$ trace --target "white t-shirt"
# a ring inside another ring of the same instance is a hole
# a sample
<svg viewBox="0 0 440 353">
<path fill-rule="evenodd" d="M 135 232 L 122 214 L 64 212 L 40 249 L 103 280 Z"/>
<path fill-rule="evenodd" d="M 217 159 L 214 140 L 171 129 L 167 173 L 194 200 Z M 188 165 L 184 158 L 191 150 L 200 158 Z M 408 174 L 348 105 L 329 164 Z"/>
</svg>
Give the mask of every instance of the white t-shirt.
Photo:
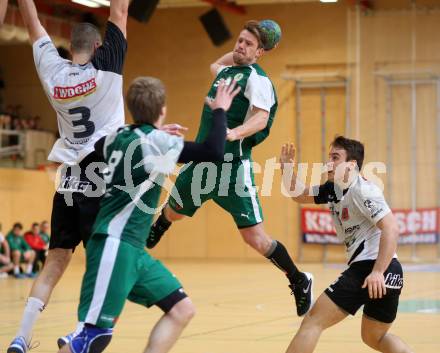
<svg viewBox="0 0 440 353">
<path fill-rule="evenodd" d="M 328 203 L 338 238 L 345 244 L 347 253 L 348 264 L 359 261 L 366 260 L 375 260 L 378 256 L 381 231 L 376 225 L 381 219 L 391 212 L 390 208 L 384 198 L 382 191 L 373 183 L 365 179 L 359 175 L 350 186 L 350 187 L 342 192 L 338 192 L 337 187 L 332 182 L 328 182 L 320 186 L 314 187 L 315 203 L 320 204 Z M 395 253 L 393 257 L 397 257 Z"/>
<path fill-rule="evenodd" d="M 60 57 L 50 37 L 46 36 L 39 39 L 33 44 L 34 59 L 36 68 L 46 94 L 57 115 L 58 126 L 60 137 L 54 145 L 48 159 L 55 162 L 77 164 L 94 149 L 94 144 L 99 138 L 112 132 L 124 124 L 123 85 L 122 71 L 127 45 L 125 37 L 117 26 L 111 22 L 108 22 L 103 45 L 97 49 L 91 62 L 84 65 L 78 65 Z"/>
</svg>

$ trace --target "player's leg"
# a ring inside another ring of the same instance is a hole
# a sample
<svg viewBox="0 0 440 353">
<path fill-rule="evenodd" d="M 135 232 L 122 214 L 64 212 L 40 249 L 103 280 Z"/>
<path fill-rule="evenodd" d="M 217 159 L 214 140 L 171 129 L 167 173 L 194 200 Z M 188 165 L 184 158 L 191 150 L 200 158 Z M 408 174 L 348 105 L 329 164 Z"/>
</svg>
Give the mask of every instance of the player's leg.
<svg viewBox="0 0 440 353">
<path fill-rule="evenodd" d="M 45 264 L 42 270 L 34 282 L 25 306 L 20 326 L 15 338 L 8 349 L 7 353 L 22 353 L 26 352 L 30 342 L 32 329 L 39 316 L 49 301 L 51 293 L 68 266 L 72 255 L 72 250 L 78 245 L 81 240 L 77 230 L 78 226 L 75 222 L 75 205 L 71 206 L 66 205 L 63 194 L 55 193 L 53 202 L 51 226 L 52 230 L 48 254 Z M 16 340 L 22 343 L 26 341 L 26 345 L 18 345 Z"/>
<path fill-rule="evenodd" d="M 365 314 L 362 319 L 361 334 L 363 342 L 372 348 L 378 351 L 385 353 L 411 353 L 413 352 L 407 344 L 401 339 L 399 337 L 389 333 L 388 331 L 393 323 L 385 323 L 369 317 Z"/>
<path fill-rule="evenodd" d="M 14 269 L 14 265 L 10 258 L 2 254 L 0 254 L 0 274 L 4 274 L 4 278 L 7 278 L 7 273 Z"/>
<path fill-rule="evenodd" d="M 384 274 L 387 288 L 386 295 L 380 299 L 369 299 L 364 307 L 364 315 L 362 320 L 361 333 L 363 342 L 374 349 L 386 353 L 409 353 L 413 351 L 398 337 L 389 333 L 388 332 L 397 315 L 398 305 L 400 295 L 403 284 L 403 274 L 402 267 L 397 259 L 393 259 Z M 367 296 L 366 289 L 364 289 L 365 295 Z"/>
<path fill-rule="evenodd" d="M 32 272 L 33 270 L 33 266 L 36 256 L 36 252 L 33 250 L 28 250 L 23 253 L 23 258 L 25 265 L 25 272 L 26 276 L 33 278 L 35 276 Z"/>
<path fill-rule="evenodd" d="M 268 259 L 278 268 L 283 271 L 289 281 L 289 286 L 295 298 L 298 317 L 307 313 L 311 306 L 313 301 L 313 276 L 309 273 L 300 271 L 293 261 L 284 245 L 279 241 L 273 239 L 264 231 L 263 222 L 253 226 L 239 229 L 241 235 L 245 242 Z"/>
<path fill-rule="evenodd" d="M 325 329 L 334 325 L 343 320 L 348 314 L 342 310 L 324 293 L 318 298 L 318 299 L 310 311 L 304 318 L 298 331 L 287 348 L 287 353 L 309 353 L 313 352 L 321 334 Z"/>
<path fill-rule="evenodd" d="M 11 257 L 13 265 L 13 272 L 15 277 L 18 278 L 25 278 L 25 276 L 20 274 L 20 264 L 22 256 L 22 254 L 20 250 L 12 250 L 11 253 Z"/>
<path fill-rule="evenodd" d="M 252 165 L 250 160 L 243 160 L 232 163 L 229 185 L 220 185 L 219 190 L 227 190 L 227 194 L 224 196 L 217 195 L 213 198 L 215 202 L 232 215 L 243 239 L 246 243 L 268 259 L 278 268 L 286 274 L 295 297 L 298 315 L 302 316 L 310 309 L 312 301 L 312 287 L 313 282 L 311 274 L 301 272 L 296 266 L 282 243 L 271 238 L 264 230 L 262 208 L 257 194 L 253 176 Z"/>
<path fill-rule="evenodd" d="M 172 224 L 172 222 L 180 220 L 186 216 L 192 217 L 200 205 L 196 206 L 193 199 L 191 189 L 193 174 L 193 164 L 180 173 L 177 178 L 169 199 L 166 205 L 157 219 L 151 227 L 149 235 L 146 242 L 146 246 L 151 249 L 151 248 L 155 247 L 162 237 Z"/>
<path fill-rule="evenodd" d="M 165 313 L 154 326 L 150 334 L 147 345 L 144 351 L 146 353 L 166 353 L 171 349 L 178 339 L 184 329 L 193 317 L 195 314 L 195 309 L 193 304 L 190 299 L 191 298 L 186 297 L 174 305 L 171 310 Z"/>
<path fill-rule="evenodd" d="M 143 271 L 128 298 L 130 300 L 141 305 L 148 307 L 155 305 L 159 307 L 164 313 L 155 325 L 150 334 L 145 350 L 146 353 L 164 353 L 169 351 L 176 342 L 178 338 L 195 313 L 195 308 L 191 301 L 187 296 L 177 278 L 159 261 L 146 254 L 142 256 L 142 265 Z"/>
<path fill-rule="evenodd" d="M 83 277 L 78 314 L 79 321 L 85 323 L 82 331 L 69 342 L 61 348 L 60 352 L 68 352 L 68 347 L 72 353 L 88 352 L 101 353 L 111 341 L 114 326 L 123 309 L 126 299 L 138 277 L 137 262 L 144 252 L 143 248 L 136 248 L 118 238 L 102 234 L 96 234 L 88 241 L 86 252 L 86 271 Z"/>
</svg>

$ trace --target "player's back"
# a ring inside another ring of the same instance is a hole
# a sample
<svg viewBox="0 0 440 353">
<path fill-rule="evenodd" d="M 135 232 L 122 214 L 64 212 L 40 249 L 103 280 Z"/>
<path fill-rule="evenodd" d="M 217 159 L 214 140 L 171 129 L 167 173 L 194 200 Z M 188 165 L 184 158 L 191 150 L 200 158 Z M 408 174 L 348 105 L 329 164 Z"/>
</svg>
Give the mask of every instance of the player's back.
<svg viewBox="0 0 440 353">
<path fill-rule="evenodd" d="M 53 147 L 48 159 L 57 162 L 79 162 L 92 151 L 94 143 L 101 137 L 114 131 L 124 123 L 123 90 L 122 70 L 126 47 L 126 41 L 122 33 L 117 26 L 109 22 L 107 28 L 104 44 L 98 48 L 92 60 L 84 65 L 75 64 L 70 61 L 61 58 L 49 37 L 43 37 L 36 41 L 33 46 L 35 64 L 46 94 L 57 115 L 58 126 L 60 138 Z"/>
<path fill-rule="evenodd" d="M 170 173 L 174 170 L 178 157 L 183 149 L 183 138 L 169 135 L 149 124 L 127 126 L 106 137 L 102 145 L 103 149 L 102 154 L 109 168 L 104 175 L 106 186 L 106 192 L 101 202 L 101 206 L 95 224 L 93 232 L 110 235 L 129 242 L 133 245 L 143 248 L 151 225 L 154 214 L 158 211 L 158 205 L 161 188 L 165 179 L 165 175 Z"/>
</svg>

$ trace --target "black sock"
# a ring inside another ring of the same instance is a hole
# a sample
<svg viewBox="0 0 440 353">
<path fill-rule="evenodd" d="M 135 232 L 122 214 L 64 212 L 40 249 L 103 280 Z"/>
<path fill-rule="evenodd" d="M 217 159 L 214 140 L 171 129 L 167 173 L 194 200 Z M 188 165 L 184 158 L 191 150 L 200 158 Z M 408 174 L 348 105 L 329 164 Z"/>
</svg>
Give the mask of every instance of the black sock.
<svg viewBox="0 0 440 353">
<path fill-rule="evenodd" d="M 164 208 L 156 221 L 154 225 L 165 231 L 169 228 L 172 222 L 171 222 L 165 217 L 164 212 Z"/>
<path fill-rule="evenodd" d="M 292 260 L 283 244 L 279 241 L 273 240 L 271 248 L 266 256 L 272 263 L 283 271 L 287 277 L 289 281 L 293 284 L 301 282 L 305 277 L 304 273 L 300 272 Z"/>
</svg>

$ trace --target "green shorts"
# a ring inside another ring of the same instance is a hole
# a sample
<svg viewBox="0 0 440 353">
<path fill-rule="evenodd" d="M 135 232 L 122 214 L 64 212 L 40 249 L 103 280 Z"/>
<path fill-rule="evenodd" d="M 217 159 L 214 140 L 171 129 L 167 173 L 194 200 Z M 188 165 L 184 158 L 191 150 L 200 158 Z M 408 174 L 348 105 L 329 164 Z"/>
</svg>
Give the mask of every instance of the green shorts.
<svg viewBox="0 0 440 353">
<path fill-rule="evenodd" d="M 251 160 L 241 160 L 237 159 L 230 162 L 222 162 L 214 163 L 210 162 L 187 164 L 177 178 L 169 200 L 170 207 L 176 212 L 191 217 L 204 202 L 211 199 L 222 208 L 231 214 L 238 228 L 244 228 L 252 226 L 262 222 L 263 218 L 262 210 L 256 190 Z"/>
<path fill-rule="evenodd" d="M 159 261 L 150 256 L 144 249 L 136 247 L 125 241 L 102 234 L 95 234 L 88 242 L 86 250 L 86 272 L 83 278 L 78 315 L 79 321 L 105 328 L 113 327 L 122 311 L 126 299 L 149 308 L 182 287 L 180 283 L 172 273 Z"/>
</svg>

